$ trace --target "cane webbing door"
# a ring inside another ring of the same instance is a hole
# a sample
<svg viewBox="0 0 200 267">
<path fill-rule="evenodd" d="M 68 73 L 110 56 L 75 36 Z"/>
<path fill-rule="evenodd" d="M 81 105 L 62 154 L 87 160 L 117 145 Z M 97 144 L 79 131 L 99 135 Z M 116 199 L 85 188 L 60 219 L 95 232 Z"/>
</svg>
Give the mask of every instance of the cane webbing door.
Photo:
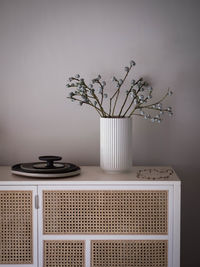
<svg viewBox="0 0 200 267">
<path fill-rule="evenodd" d="M 54 266 L 63 267 L 85 267 L 85 245 L 84 247 L 85 242 L 83 241 L 73 240 L 67 241 L 69 240 L 45 240 L 43 246 L 44 244 L 44 267 L 56 267 Z"/>
<path fill-rule="evenodd" d="M 124 267 L 168 267 L 168 244 L 167 240 L 107 240 L 100 240 L 96 241 L 91 241 L 91 267 L 103 267 L 107 266 Z"/>
<path fill-rule="evenodd" d="M 129 234 L 166 235 L 168 230 L 168 192 L 165 190 L 145 190 L 141 191 L 129 190 L 93 190 L 87 191 L 79 190 L 75 191 L 61 190 L 43 190 L 43 233 L 46 234 Z"/>
<path fill-rule="evenodd" d="M 7 190 L 0 189 L 0 266 L 7 266 L 7 264 L 17 265 L 21 264 L 25 264 L 27 266 L 36 266 L 37 260 L 33 258 L 36 256 L 36 252 L 34 248 L 35 243 L 33 230 L 37 228 L 36 223 L 37 216 L 34 209 L 34 198 L 36 190 L 35 188 L 31 187 L 24 190 L 16 186 L 17 187 L 7 187 Z M 35 219 L 32 218 L 35 216 Z"/>
</svg>

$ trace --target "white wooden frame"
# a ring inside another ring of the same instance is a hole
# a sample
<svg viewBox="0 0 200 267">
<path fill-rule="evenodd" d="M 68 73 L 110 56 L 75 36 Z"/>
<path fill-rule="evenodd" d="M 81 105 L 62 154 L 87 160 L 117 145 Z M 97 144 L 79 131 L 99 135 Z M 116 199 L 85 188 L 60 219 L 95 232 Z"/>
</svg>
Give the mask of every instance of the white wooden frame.
<svg viewBox="0 0 200 267">
<path fill-rule="evenodd" d="M 38 186 L 39 203 L 38 216 L 38 255 L 39 263 L 38 267 L 43 267 L 43 240 L 85 240 L 85 256 L 86 262 L 85 267 L 90 267 L 90 241 L 93 240 L 168 240 L 168 267 L 179 267 L 179 260 L 180 248 L 179 244 L 180 232 L 179 228 L 180 218 L 179 209 L 180 201 L 179 186 L 175 186 L 172 184 L 169 185 L 161 183 L 153 183 L 149 184 L 144 182 L 128 184 L 122 182 L 120 183 L 116 183 L 100 184 L 90 183 L 79 185 L 75 184 L 65 185 L 67 184 L 59 185 L 44 185 Z M 77 235 L 73 234 L 67 235 L 43 235 L 43 194 L 43 190 L 110 190 L 168 190 L 168 235 L 109 235 L 100 235 L 102 234 L 94 235 L 91 234 L 87 235 Z M 177 194 L 175 197 L 175 193 Z"/>
<path fill-rule="evenodd" d="M 38 267 L 38 250 L 37 252 L 38 246 L 38 230 L 37 214 L 37 210 L 35 207 L 35 199 L 38 193 L 37 190 L 38 189 L 37 186 L 26 186 L 18 185 L 12 186 L 8 185 L 10 186 L 0 186 L 0 190 L 3 191 L 32 191 L 32 205 L 33 227 L 32 231 L 33 231 L 32 237 L 33 235 L 33 264 L 23 264 L 21 265 L 25 267 Z M 19 267 L 21 264 L 0 264 L 0 266 L 7 267 Z"/>
</svg>

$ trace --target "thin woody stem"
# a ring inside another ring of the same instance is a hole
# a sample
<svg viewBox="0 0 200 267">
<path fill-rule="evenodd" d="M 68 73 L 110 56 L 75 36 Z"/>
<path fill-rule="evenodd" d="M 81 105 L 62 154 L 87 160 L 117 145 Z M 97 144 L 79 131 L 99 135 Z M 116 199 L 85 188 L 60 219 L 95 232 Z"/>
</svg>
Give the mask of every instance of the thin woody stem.
<svg viewBox="0 0 200 267">
<path fill-rule="evenodd" d="M 112 114 L 113 117 L 114 115 L 114 113 L 116 106 L 120 91 L 121 87 L 123 84 L 129 73 L 131 69 L 131 66 L 128 71 L 127 71 L 125 76 L 122 81 L 122 82 L 119 86 L 119 87 L 111 98 L 111 102 L 113 98 L 116 94 L 116 96 L 113 109 Z"/>
<path fill-rule="evenodd" d="M 93 96 L 91 96 L 87 95 L 87 98 L 90 98 L 95 100 L 97 99 Z M 80 92 L 78 92 L 75 94 L 81 97 L 85 95 L 80 94 Z"/>
<path fill-rule="evenodd" d="M 132 88 L 134 87 L 132 85 L 126 96 L 123 104 L 121 108 L 118 116 L 120 117 L 120 116 L 125 105 L 127 100 Z"/>
<path fill-rule="evenodd" d="M 102 84 L 99 80 L 95 81 L 100 85 L 102 90 L 101 97 L 101 101 L 100 102 L 102 107 L 103 101 L 104 88 Z"/>
<path fill-rule="evenodd" d="M 109 99 L 110 103 L 109 108 L 109 117 L 111 117 L 111 113 L 112 103 L 112 99 L 110 97 L 110 101 Z"/>
<path fill-rule="evenodd" d="M 169 110 L 167 109 L 162 109 L 150 107 L 145 107 L 146 109 L 156 110 L 160 111 L 164 111 L 167 112 Z M 140 108 L 141 108 L 141 107 L 140 106 Z M 134 114 L 133 113 L 133 115 L 134 115 Z M 143 108 L 144 108 L 144 107 L 143 107 Z"/>
<path fill-rule="evenodd" d="M 103 115 L 103 116 L 107 114 L 104 110 L 101 104 L 100 103 L 100 102 L 96 94 L 93 92 L 92 94 L 94 98 L 97 102 L 101 111 Z M 83 84 L 87 89 L 87 91 L 92 89 L 88 87 L 84 80 L 84 78 L 82 82 Z M 73 80 L 80 82 L 81 80 L 77 78 L 74 78 L 73 76 Z"/>
<path fill-rule="evenodd" d="M 132 115 L 135 115 L 134 112 L 136 109 L 140 109 L 141 108 L 141 104 L 137 104 L 133 110 L 128 117 L 130 118 Z M 145 98 L 144 103 L 147 99 L 149 98 Z"/>
<path fill-rule="evenodd" d="M 147 108 L 148 109 L 159 110 L 161 109 L 151 107 L 154 105 L 160 104 L 159 103 L 163 102 L 163 100 L 167 97 L 169 92 L 169 88 L 168 87 L 168 92 L 162 97 L 164 98 L 162 98 L 158 101 L 154 103 L 144 106 L 139 106 L 139 108 L 143 109 Z M 129 116 L 130 118 L 133 114 L 135 110 L 134 108 L 133 110 L 130 114 Z M 168 110 L 164 110 L 162 111 L 166 111 Z"/>
<path fill-rule="evenodd" d="M 101 111 L 103 115 L 103 117 L 106 116 L 107 113 L 105 112 L 98 98 L 94 92 L 92 94 L 97 102 Z M 83 82 L 84 86 L 88 89 L 90 90 L 91 88 L 88 87 L 85 83 L 86 82 Z"/>
<path fill-rule="evenodd" d="M 162 98 L 158 101 L 152 104 L 150 104 L 145 106 L 141 106 L 141 108 L 145 108 L 152 107 L 150 106 L 156 105 L 160 103 L 167 97 L 169 92 L 169 87 L 167 93 L 162 97 L 164 98 Z"/>
<path fill-rule="evenodd" d="M 101 117 L 102 117 L 103 114 L 101 114 L 101 110 L 95 106 L 93 105 L 91 101 L 88 103 L 85 102 L 79 99 L 72 97 L 74 98 L 68 97 L 67 98 L 80 102 L 81 102 L 85 104 L 89 105 L 96 109 L 96 110 Z"/>
<path fill-rule="evenodd" d="M 136 105 L 131 113 L 128 117 L 130 118 L 132 114 L 133 114 L 135 110 L 139 108 L 139 105 Z"/>
<path fill-rule="evenodd" d="M 131 102 L 129 106 L 122 117 L 126 117 L 125 116 L 130 109 L 133 104 L 135 99 L 138 98 L 137 94 L 139 93 L 143 85 L 141 85 L 138 89 L 136 93 L 136 95 Z M 135 105 L 133 113 L 135 111 L 135 107 L 136 107 Z M 130 115 L 129 116 L 130 118 Z"/>
<path fill-rule="evenodd" d="M 141 79 L 141 78 L 133 85 L 132 85 L 128 92 L 126 96 L 123 104 L 120 111 L 118 116 L 120 117 L 120 116 L 127 101 L 129 95 L 133 87 L 138 84 L 138 83 Z"/>
<path fill-rule="evenodd" d="M 139 114 L 133 114 L 134 116 L 137 115 L 135 116 L 139 116 L 143 117 L 143 115 Z"/>
</svg>

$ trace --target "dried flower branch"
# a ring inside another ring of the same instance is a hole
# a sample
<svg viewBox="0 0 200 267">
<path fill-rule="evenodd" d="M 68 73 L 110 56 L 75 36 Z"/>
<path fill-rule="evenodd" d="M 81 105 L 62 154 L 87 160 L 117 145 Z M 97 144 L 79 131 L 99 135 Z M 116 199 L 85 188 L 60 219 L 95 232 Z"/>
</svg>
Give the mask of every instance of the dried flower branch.
<svg viewBox="0 0 200 267">
<path fill-rule="evenodd" d="M 105 91 L 106 82 L 101 80 L 101 75 L 98 75 L 97 78 L 92 79 L 91 83 L 88 85 L 83 78 L 81 78 L 79 74 L 69 78 L 69 83 L 67 83 L 66 87 L 74 89 L 75 90 L 70 92 L 68 97 L 72 102 L 77 101 L 81 107 L 85 103 L 90 106 L 96 110 L 101 117 L 114 118 L 119 118 L 130 117 L 134 115 L 143 117 L 144 119 L 148 119 L 154 122 L 161 122 L 161 117 L 166 111 L 170 116 L 173 115 L 171 107 L 163 107 L 163 102 L 168 96 L 172 95 L 172 91 L 168 90 L 167 92 L 160 100 L 153 103 L 147 104 L 152 99 L 153 89 L 143 78 L 138 79 L 137 81 L 133 79 L 130 84 L 130 88 L 123 93 L 121 89 L 132 68 L 136 65 L 132 59 L 130 62 L 130 66 L 124 68 L 125 74 L 123 79 L 118 79 L 114 76 L 112 80 L 116 85 L 117 88 L 114 93 L 110 96 L 109 101 L 109 107 L 107 112 L 104 106 L 104 99 L 108 98 L 108 94 Z M 117 103 L 120 95 L 124 94 L 124 100 L 117 114 L 116 113 Z M 148 111 L 155 111 L 159 113 L 153 117 Z M 139 110 L 140 114 L 135 112 Z M 114 101 L 114 105 L 112 105 L 112 101 Z"/>
</svg>

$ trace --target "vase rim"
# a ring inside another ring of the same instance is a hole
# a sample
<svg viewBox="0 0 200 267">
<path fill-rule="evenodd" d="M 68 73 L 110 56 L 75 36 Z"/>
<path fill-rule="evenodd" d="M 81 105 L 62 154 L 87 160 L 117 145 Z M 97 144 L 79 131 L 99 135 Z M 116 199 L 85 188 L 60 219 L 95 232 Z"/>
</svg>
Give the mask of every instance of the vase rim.
<svg viewBox="0 0 200 267">
<path fill-rule="evenodd" d="M 130 117 L 120 117 L 122 118 L 116 117 L 109 117 L 111 118 L 107 117 L 100 117 L 100 119 L 105 119 L 114 120 L 112 119 L 118 120 L 131 119 L 133 118 Z"/>
</svg>

